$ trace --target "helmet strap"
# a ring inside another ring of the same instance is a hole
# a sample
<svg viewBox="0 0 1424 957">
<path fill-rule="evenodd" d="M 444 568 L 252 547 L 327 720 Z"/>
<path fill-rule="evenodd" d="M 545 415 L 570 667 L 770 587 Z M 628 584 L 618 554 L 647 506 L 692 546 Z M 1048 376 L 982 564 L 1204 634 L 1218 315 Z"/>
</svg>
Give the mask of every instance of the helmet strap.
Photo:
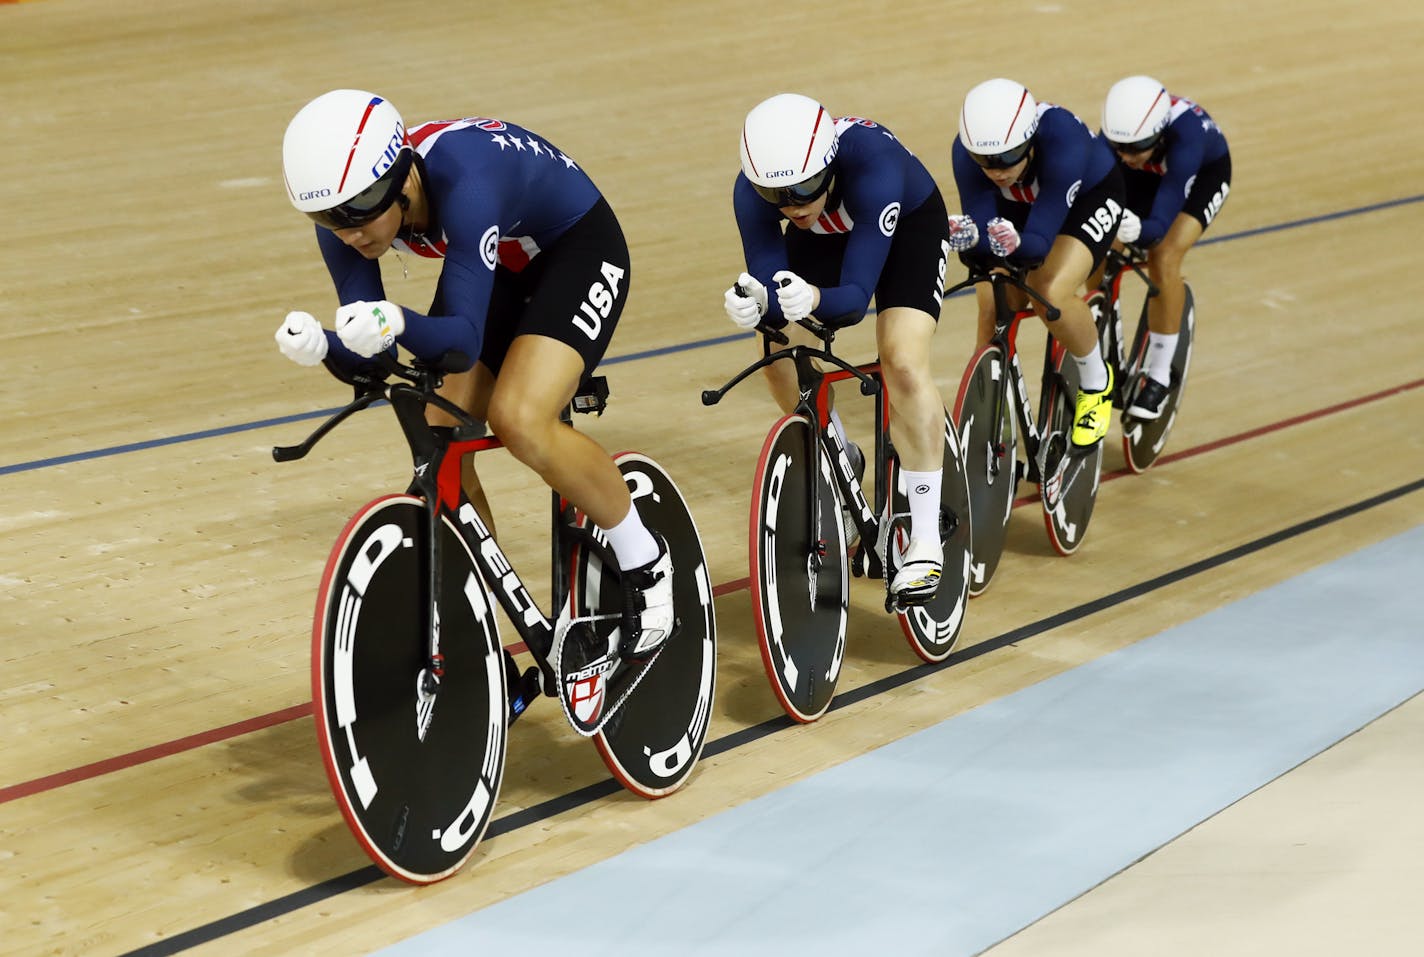
<svg viewBox="0 0 1424 957">
<path fill-rule="evenodd" d="M 435 212 L 429 195 L 424 189 L 425 182 L 423 157 L 416 152 L 411 170 L 407 176 L 406 182 L 396 200 L 401 210 L 401 225 L 396 235 L 408 244 L 419 240 L 428 243 L 428 235 L 434 231 L 438 236 L 438 230 L 434 229 L 435 223 Z M 407 221 L 411 206 L 411 199 L 405 189 L 413 182 L 421 191 L 426 213 L 427 225 L 423 230 L 417 231 L 412 223 Z"/>
<path fill-rule="evenodd" d="M 1022 184 L 1026 181 L 1031 183 L 1035 172 L 1037 156 L 1036 142 L 1030 148 L 1028 153 L 1025 158 L 1026 162 L 1022 173 L 1017 182 Z"/>
</svg>

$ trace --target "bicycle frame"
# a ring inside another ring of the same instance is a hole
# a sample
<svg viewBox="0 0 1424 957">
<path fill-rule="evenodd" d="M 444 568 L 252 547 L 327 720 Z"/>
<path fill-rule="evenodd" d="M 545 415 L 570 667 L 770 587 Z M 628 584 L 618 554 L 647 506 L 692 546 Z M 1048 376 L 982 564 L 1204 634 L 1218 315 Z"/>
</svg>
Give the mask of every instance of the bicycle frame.
<svg viewBox="0 0 1424 957">
<path fill-rule="evenodd" d="M 1017 310 L 1008 305 L 1008 288 L 1016 288 L 1046 306 L 1046 320 L 1053 323 L 1061 313 L 1022 280 L 1018 274 L 996 271 L 985 274 L 973 275 L 945 292 L 946 297 L 955 292 L 982 282 L 990 283 L 994 299 L 996 323 L 990 342 L 1002 348 L 1011 373 L 1015 399 L 1013 410 L 1024 437 L 1027 473 L 1022 477 L 1039 484 L 1042 479 L 1042 452 L 1046 435 L 1039 429 L 1038 420 L 1046 417 L 1041 407 L 1038 416 L 1029 416 L 1030 399 L 1016 344 L 1019 325 L 1035 313 L 1031 309 Z M 1050 335 L 1049 346 L 1045 351 L 1041 382 L 1047 382 L 1055 373 L 1056 363 L 1064 351 L 1064 347 Z M 995 393 L 995 414 L 1000 415 L 1008 398 L 1009 376 L 999 378 Z"/>
<path fill-rule="evenodd" d="M 788 345 L 788 339 L 777 330 L 763 328 L 763 358 L 750 366 L 720 389 L 703 391 L 703 405 L 714 405 L 729 391 L 756 371 L 780 361 L 792 361 L 796 369 L 799 399 L 793 413 L 805 416 L 814 425 L 806 451 L 807 469 L 815 470 L 818 448 L 824 449 L 836 466 L 832 473 L 844 501 L 854 502 L 853 516 L 863 542 L 877 542 L 888 493 L 883 481 L 877 483 L 874 504 L 867 500 L 863 487 L 854 475 L 844 443 L 834 429 L 827 428 L 830 418 L 830 388 L 835 382 L 858 379 L 862 394 L 875 397 L 875 419 L 878 424 L 875 445 L 876 474 L 881 474 L 892 450 L 887 440 L 889 433 L 889 410 L 879 361 L 854 366 L 830 352 L 835 330 L 810 318 L 800 324 L 823 340 L 825 346 L 821 350 L 805 344 L 772 351 L 772 342 Z M 813 528 L 821 506 L 817 483 L 809 481 L 807 528 Z M 837 368 L 827 371 L 816 368 L 813 360 L 822 360 Z M 822 554 L 815 557 L 819 570 Z M 878 556 L 872 559 L 878 565 Z"/>
<path fill-rule="evenodd" d="M 1108 310 L 1101 319 L 1105 324 L 1099 335 L 1102 342 L 1102 332 L 1106 331 L 1111 341 L 1111 351 L 1104 350 L 1106 357 L 1118 372 L 1116 393 L 1119 407 L 1123 406 L 1128 384 L 1124 375 L 1128 364 L 1127 344 L 1124 340 L 1120 308 L 1122 283 L 1129 272 L 1137 274 L 1146 287 L 1143 310 L 1151 299 L 1159 294 L 1159 289 L 1150 279 L 1144 268 L 1146 262 L 1145 253 L 1136 247 L 1129 246 L 1122 250 L 1109 249 L 1102 280 L 1097 291 L 1103 292 Z"/>
<path fill-rule="evenodd" d="M 427 531 L 427 576 L 432 604 L 427 622 L 427 664 L 421 675 L 422 694 L 433 695 L 445 670 L 440 650 L 438 599 L 443 581 L 438 530 L 443 516 L 451 516 L 453 525 L 467 541 L 479 571 L 540 668 L 545 695 L 558 695 L 558 678 L 550 660 L 558 628 L 568 626 L 569 573 L 573 549 L 579 545 L 595 550 L 612 569 L 618 566 L 610 549 L 589 531 L 576 525 L 573 506 L 556 492 L 551 492 L 551 607 L 557 610 L 553 620 L 542 611 L 472 504 L 463 497 L 460 468 L 464 456 L 504 446 L 497 437 L 482 435 L 483 431 L 467 413 L 434 391 L 440 381 L 440 371 L 423 367 L 410 376 L 392 362 L 391 371 L 412 380 L 391 383 L 352 378 L 333 368 L 334 374 L 361 389 L 354 400 L 324 423 L 300 446 L 273 448 L 274 459 L 281 462 L 301 458 L 342 420 L 383 398 L 390 402 L 413 456 L 413 487 L 426 501 Z M 606 381 L 597 376 L 592 391 L 581 392 L 562 417 L 569 422 L 571 410 L 602 413 L 606 397 Z M 426 409 L 432 403 L 464 423 L 451 429 L 448 441 L 426 421 Z"/>
</svg>

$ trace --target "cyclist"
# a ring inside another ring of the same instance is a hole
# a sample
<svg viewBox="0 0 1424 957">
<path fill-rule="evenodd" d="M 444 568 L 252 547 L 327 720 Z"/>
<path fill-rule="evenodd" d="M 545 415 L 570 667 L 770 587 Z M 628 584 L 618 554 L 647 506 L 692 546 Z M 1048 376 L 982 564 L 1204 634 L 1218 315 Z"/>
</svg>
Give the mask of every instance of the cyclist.
<svg viewBox="0 0 1424 957">
<path fill-rule="evenodd" d="M 648 658 L 673 630 L 671 562 L 665 541 L 644 527 L 617 466 L 600 446 L 559 418 L 607 348 L 627 298 L 630 264 L 626 242 L 612 210 L 582 168 L 549 141 L 527 129 L 496 119 L 472 118 L 426 123 L 407 130 L 397 109 L 381 96 L 358 90 L 335 90 L 310 101 L 288 124 L 282 149 L 289 200 L 315 222 L 316 240 L 339 297 L 331 331 L 306 312 L 290 312 L 275 334 L 282 353 L 303 366 L 327 362 L 349 371 L 371 371 L 373 357 L 402 345 L 415 356 L 457 370 L 446 377 L 440 393 L 492 427 L 512 454 L 604 528 L 623 572 L 625 608 L 619 648 L 626 659 Z M 387 301 L 378 260 L 390 249 L 443 260 L 434 300 L 426 313 Z M 455 424 L 436 410 L 430 422 L 443 427 Z M 464 477 L 471 488 L 477 485 L 471 468 Z"/>
<path fill-rule="evenodd" d="M 733 187 L 733 202 L 747 269 L 724 297 L 726 312 L 739 327 L 750 329 L 763 319 L 778 327 L 813 315 L 830 326 L 861 321 L 874 294 L 877 308 L 876 335 L 879 357 L 891 400 L 891 430 L 902 467 L 911 513 L 911 535 L 891 588 L 906 603 L 929 601 L 937 588 L 944 560 L 938 518 L 943 457 L 944 406 L 929 365 L 930 342 L 938 321 L 947 263 L 947 215 L 939 190 L 925 167 L 888 129 L 868 119 L 832 116 L 816 99 L 785 92 L 761 102 L 746 115 L 741 137 L 741 169 Z M 789 363 L 776 363 L 766 369 L 771 393 L 784 412 L 793 411 L 799 397 L 795 371 Z M 864 455 L 847 441 L 839 416 L 832 411 L 832 424 L 850 451 L 858 475 L 863 472 Z M 785 329 L 792 344 L 813 342 L 810 334 L 796 326 Z"/>
<path fill-rule="evenodd" d="M 1230 190 L 1231 163 L 1227 140 L 1210 116 L 1194 102 L 1171 95 L 1159 81 L 1142 75 L 1126 77 L 1111 88 L 1104 102 L 1101 134 L 1116 153 L 1125 175 L 1126 207 L 1117 235 L 1118 241 L 1147 248 L 1148 275 L 1161 292 L 1148 300 L 1149 341 L 1143 379 L 1127 411 L 1138 418 L 1155 419 L 1160 415 L 1171 383 L 1171 360 L 1175 354 L 1185 300 L 1182 266 L 1187 251 L 1197 242 L 1218 213 Z"/>
<path fill-rule="evenodd" d="M 1100 352 L 1093 316 L 1079 292 L 1113 241 L 1124 198 L 1122 176 L 1111 152 L 1072 112 L 1052 104 L 1037 102 L 1025 86 L 999 77 L 980 84 L 968 92 L 960 114 L 958 134 L 952 148 L 952 164 L 963 212 L 950 220 L 951 248 L 987 265 L 986 256 L 1000 257 L 1027 270 L 1026 281 L 1060 311 L 1060 318 L 1047 327 L 1078 364 L 1079 382 L 1072 441 L 1075 446 L 1090 446 L 1106 436 L 1111 415 L 1112 375 Z M 977 286 L 980 346 L 988 342 L 994 332 L 995 314 L 991 286 L 984 282 Z M 1027 296 L 1010 289 L 1011 304 L 1023 309 Z M 1042 318 L 1047 308 L 1035 300 L 1031 306 Z"/>
</svg>

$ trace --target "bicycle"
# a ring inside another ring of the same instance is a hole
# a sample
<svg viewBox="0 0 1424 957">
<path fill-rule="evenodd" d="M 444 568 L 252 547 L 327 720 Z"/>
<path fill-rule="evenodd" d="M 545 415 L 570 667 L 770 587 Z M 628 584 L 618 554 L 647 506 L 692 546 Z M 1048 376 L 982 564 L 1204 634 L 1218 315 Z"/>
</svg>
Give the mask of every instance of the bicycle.
<svg viewBox="0 0 1424 957">
<path fill-rule="evenodd" d="M 1143 368 L 1148 338 L 1147 305 L 1158 290 L 1145 273 L 1146 252 L 1136 247 L 1109 250 L 1101 284 L 1087 299 L 1093 309 L 1102 351 L 1115 373 L 1114 406 L 1122 410 L 1122 445 L 1125 462 L 1131 473 L 1140 474 L 1152 466 L 1164 448 L 1180 407 L 1193 351 L 1195 321 L 1193 293 L 1187 284 L 1180 332 L 1171 366 L 1171 382 L 1159 416 L 1154 419 L 1139 419 L 1128 412 L 1145 373 Z M 1120 298 L 1123 279 L 1130 272 L 1136 274 L 1146 284 L 1146 294 L 1129 352 L 1124 349 Z"/>
<path fill-rule="evenodd" d="M 663 535 L 673 556 L 676 629 L 665 645 L 644 662 L 622 661 L 617 652 L 623 598 L 616 561 L 601 531 L 556 492 L 552 493 L 552 616 L 544 614 L 460 487 L 460 463 L 465 456 L 501 447 L 500 440 L 435 391 L 450 368 L 387 358 L 376 374 L 349 374 L 328 363 L 330 371 L 356 388 L 355 399 L 329 417 L 300 445 L 272 449 L 276 461 L 296 461 L 346 418 L 384 399 L 394 411 L 414 460 L 414 477 L 407 492 L 378 497 L 357 511 L 337 538 L 323 572 L 313 623 L 312 688 L 319 747 L 336 802 L 361 847 L 387 874 L 412 883 L 429 884 L 456 873 L 474 852 L 491 819 L 503 776 L 509 727 L 539 695 L 558 697 L 571 728 L 592 739 L 609 770 L 625 788 L 649 799 L 671 794 L 688 780 L 705 743 L 715 683 L 715 622 L 710 578 L 693 518 L 674 482 L 652 459 L 631 451 L 614 457 L 644 520 Z M 537 662 L 522 673 L 509 651 L 501 647 L 490 591 Z M 571 411 L 601 414 L 607 404 L 607 380 L 594 376 L 580 391 L 562 417 L 571 425 Z M 430 405 L 443 409 L 462 423 L 450 429 L 429 426 L 425 413 Z"/>
<path fill-rule="evenodd" d="M 1096 501 L 1103 453 L 1102 442 L 1080 448 L 1071 444 L 1079 371 L 1064 347 L 1050 335 L 1045 352 L 1037 416 L 1033 417 L 1016 343 L 1020 322 L 1036 314 L 1030 309 L 1015 310 L 1008 304 L 1007 290 L 1014 287 L 1045 306 L 1048 322 L 1056 321 L 1060 312 L 1024 282 L 1022 270 L 1001 265 L 996 270 L 973 269 L 969 277 L 945 292 L 946 296 L 984 281 L 992 285 L 996 315 L 995 331 L 989 342 L 972 355 L 957 392 L 954 413 L 969 477 L 972 547 L 969 595 L 978 596 L 988 589 L 1001 558 L 1019 479 L 1038 483 L 1045 527 L 1052 546 L 1063 557 L 1080 548 Z M 1018 458 L 1021 433 L 1024 458 Z"/>
<path fill-rule="evenodd" d="M 855 367 L 831 353 L 836 327 L 808 318 L 800 323 L 822 341 L 822 349 L 800 344 L 773 352 L 770 343 L 789 344 L 784 333 L 761 324 L 763 355 L 719 389 L 703 391 L 702 403 L 710 407 L 751 374 L 781 360 L 795 363 L 801 397 L 794 411 L 771 427 L 757 461 L 749 528 L 750 589 L 763 664 L 776 697 L 787 714 L 798 723 L 814 722 L 829 709 L 844 658 L 849 604 L 848 557 L 856 577 L 884 578 L 886 587 L 885 610 L 896 614 L 912 650 L 926 663 L 942 662 L 951 654 L 960 636 L 967 599 L 965 588 L 969 566 L 969 495 L 957 437 L 946 414 L 940 520 L 945 563 L 937 591 L 925 604 L 900 602 L 889 590 L 897 565 L 897 554 L 909 541 L 908 503 L 899 479 L 900 465 L 889 437 L 889 405 L 878 360 Z M 857 379 L 863 396 L 875 395 L 874 498 L 870 499 L 850 463 L 845 444 L 830 424 L 830 387 L 834 382 Z M 863 543 L 875 543 L 868 551 L 862 544 L 849 557 L 842 520 L 844 502 Z M 815 367 L 815 359 L 836 367 L 827 373 Z"/>
</svg>

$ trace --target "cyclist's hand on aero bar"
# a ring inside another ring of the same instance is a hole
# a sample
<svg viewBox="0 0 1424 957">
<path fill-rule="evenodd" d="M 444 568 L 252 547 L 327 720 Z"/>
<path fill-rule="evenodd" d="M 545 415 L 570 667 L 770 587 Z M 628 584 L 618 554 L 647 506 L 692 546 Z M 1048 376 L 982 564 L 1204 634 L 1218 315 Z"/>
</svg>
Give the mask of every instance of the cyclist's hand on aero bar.
<svg viewBox="0 0 1424 957">
<path fill-rule="evenodd" d="M 1141 233 L 1141 220 L 1132 210 L 1124 208 L 1117 232 L 1116 238 L 1124 244 L 1130 245 L 1137 241 Z"/>
<path fill-rule="evenodd" d="M 995 256 L 1007 257 L 1013 254 L 1018 248 L 1020 244 L 1020 236 L 1013 223 L 1003 217 L 995 217 L 988 222 L 987 228 L 990 250 Z"/>
<path fill-rule="evenodd" d="M 405 331 L 404 317 L 400 307 L 388 301 L 383 300 L 374 302 L 360 301 L 341 306 L 336 311 L 335 325 L 337 333 L 344 345 L 359 356 L 369 358 L 388 350 L 395 344 L 396 338 Z"/>
<path fill-rule="evenodd" d="M 777 292 L 778 301 L 784 316 L 788 322 L 798 322 L 810 316 L 815 306 L 815 292 L 813 287 L 796 274 L 788 270 L 782 270 L 774 274 L 773 279 L 778 285 Z"/>
<path fill-rule="evenodd" d="M 766 287 L 748 273 L 742 272 L 735 285 L 728 289 L 724 297 L 724 307 L 729 317 L 738 327 L 748 330 L 754 328 L 765 315 L 769 306 L 769 301 Z"/>
<path fill-rule="evenodd" d="M 971 217 L 961 214 L 948 216 L 949 232 L 949 247 L 951 251 L 958 253 L 966 252 L 977 245 L 980 237 L 977 225 Z"/>
<path fill-rule="evenodd" d="M 299 365 L 310 367 L 320 364 L 327 354 L 328 344 L 326 336 L 317 320 L 310 313 L 295 311 L 289 313 L 275 334 L 276 341 L 282 354 Z"/>
</svg>

